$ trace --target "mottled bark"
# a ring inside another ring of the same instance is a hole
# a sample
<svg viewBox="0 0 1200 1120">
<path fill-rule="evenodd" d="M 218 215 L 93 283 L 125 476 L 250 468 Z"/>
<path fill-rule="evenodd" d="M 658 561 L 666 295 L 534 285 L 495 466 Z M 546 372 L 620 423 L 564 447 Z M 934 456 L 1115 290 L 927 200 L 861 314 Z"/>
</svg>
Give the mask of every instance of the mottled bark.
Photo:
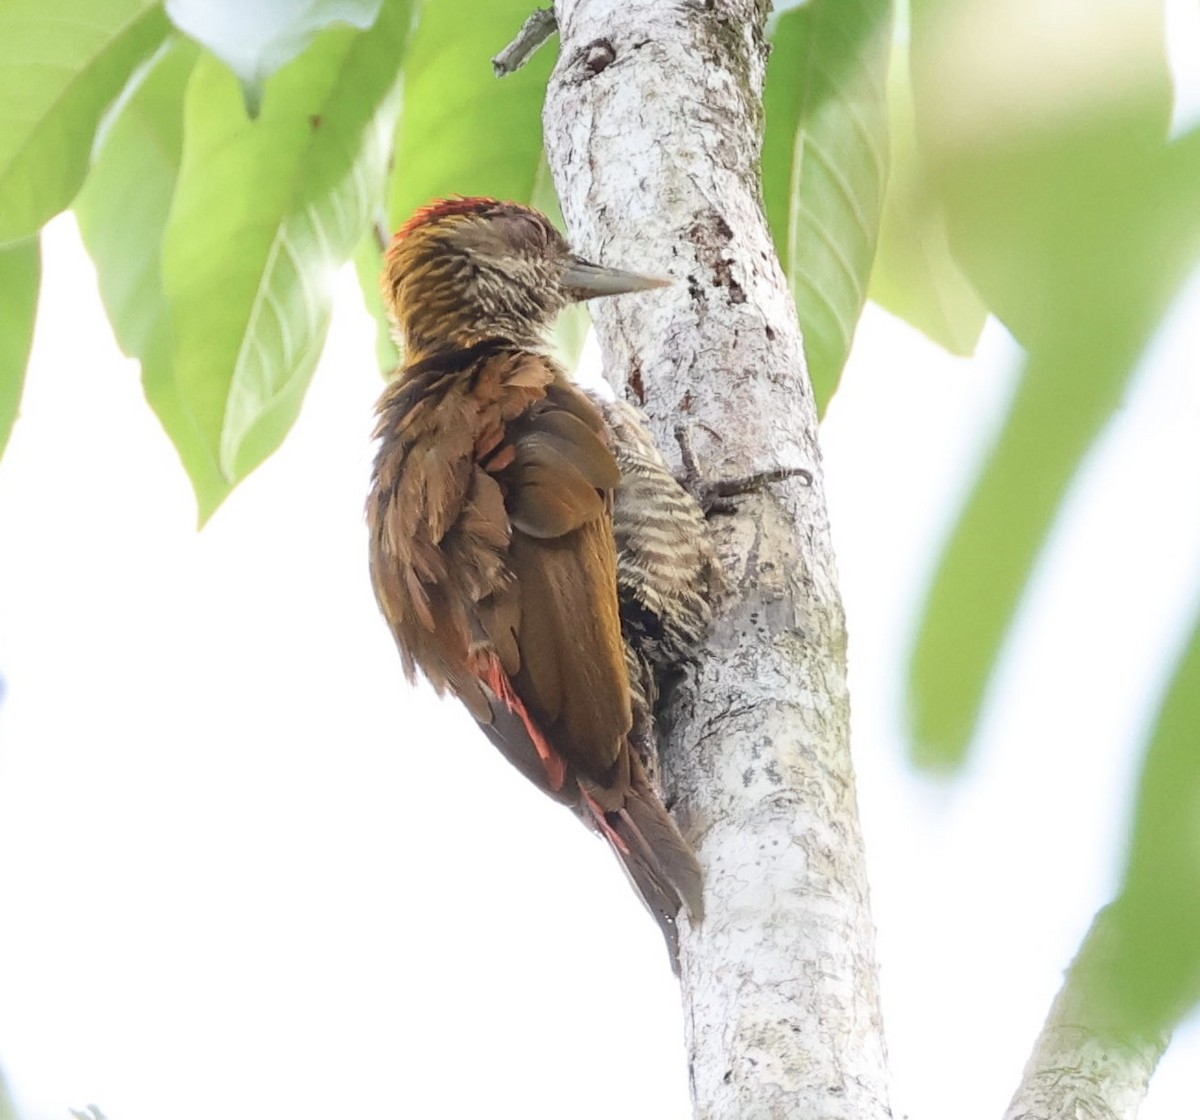
<svg viewBox="0 0 1200 1120">
<path fill-rule="evenodd" d="M 676 426 L 685 429 L 707 483 L 723 483 L 795 468 L 812 473 L 759 484 L 713 519 L 731 586 L 701 665 L 673 694 L 663 771 L 667 795 L 707 870 L 707 918 L 697 930 L 683 924 L 683 987 L 695 1115 L 706 1118 L 839 1118 L 869 1120 L 890 1115 L 871 919 L 849 748 L 844 623 L 823 495 L 816 418 L 794 306 L 766 228 L 758 179 L 766 4 L 749 0 L 559 0 L 560 57 L 548 91 L 545 116 L 547 150 L 573 244 L 598 261 L 677 278 L 672 290 L 596 303 L 592 308 L 610 381 L 649 414 L 663 450 L 673 455 Z"/>
<path fill-rule="evenodd" d="M 1169 1033 L 1130 1030 L 1128 1013 L 1117 1004 L 1110 991 L 1121 930 L 1111 907 L 1099 912 L 1064 980 L 1028 1062 L 1020 1084 L 1006 1112 L 1004 1120 L 1134 1120 L 1147 1091 L 1152 1074 L 1167 1045 Z"/>
</svg>

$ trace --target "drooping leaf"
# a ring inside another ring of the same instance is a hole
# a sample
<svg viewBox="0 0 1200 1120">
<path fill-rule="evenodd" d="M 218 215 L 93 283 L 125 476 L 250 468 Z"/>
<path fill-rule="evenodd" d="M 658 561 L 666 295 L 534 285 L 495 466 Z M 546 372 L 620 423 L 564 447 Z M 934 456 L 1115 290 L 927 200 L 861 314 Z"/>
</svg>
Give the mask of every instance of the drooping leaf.
<svg viewBox="0 0 1200 1120">
<path fill-rule="evenodd" d="M 391 0 L 368 32 L 331 28 L 267 83 L 261 117 L 247 121 L 234 77 L 213 58 L 202 57 L 193 72 L 185 100 L 183 158 L 164 237 L 163 274 L 173 322 L 172 367 L 180 398 L 228 484 L 241 480 L 277 447 L 296 417 L 324 341 L 330 312 L 329 282 L 335 269 L 348 259 L 373 220 L 381 194 L 397 106 L 398 68 L 404 56 L 410 22 L 408 4 Z"/>
<path fill-rule="evenodd" d="M 6 125 L 0 132 L 0 244 L 35 234 L 48 219 L 70 204 L 86 175 L 93 139 L 104 112 L 120 93 L 134 69 L 160 45 L 170 28 L 156 0 L 21 0 L 8 0 L 0 6 L 0 100 Z"/>
<path fill-rule="evenodd" d="M 2 456 L 18 413 L 32 340 L 37 304 L 40 276 L 40 244 L 37 237 L 0 248 L 0 456 Z"/>
<path fill-rule="evenodd" d="M 888 170 L 888 128 L 886 84 L 892 21 L 890 0 L 811 0 L 805 5 L 780 14 L 776 20 L 764 100 L 766 122 L 762 160 L 763 187 L 767 213 L 777 248 L 797 304 L 808 365 L 818 408 L 822 412 L 838 383 L 865 299 L 876 246 Z"/>
<path fill-rule="evenodd" d="M 1169 1029 L 1200 1000 L 1200 813 L 1200 619 L 1199 615 L 1157 718 L 1140 778 L 1135 823 L 1122 893 L 1115 909 L 1119 919 L 1121 956 L 1114 970 L 1116 991 L 1127 1017 L 1138 1029 Z"/>
<path fill-rule="evenodd" d="M 961 6 L 951 0 L 920 0 L 915 7 L 913 71 L 916 102 L 933 185 L 945 210 L 952 251 L 974 287 L 1030 353 L 1010 416 L 939 565 L 910 667 L 916 758 L 926 765 L 955 765 L 964 756 L 1002 640 L 1066 489 L 1089 445 L 1120 400 L 1136 361 L 1200 250 L 1200 134 L 1167 142 L 1171 99 L 1159 11 L 1155 5 L 1129 4 L 1094 10 L 1101 27 L 1071 27 L 1059 43 L 1016 21 L 1033 12 L 1016 5 Z M 1102 23 L 1115 12 L 1122 21 L 1114 28 Z"/>
<path fill-rule="evenodd" d="M 166 11 L 176 27 L 207 47 L 231 68 L 242 82 L 248 111 L 254 117 L 260 110 L 263 83 L 277 71 L 304 51 L 319 32 L 340 22 L 364 31 L 378 18 L 382 0 L 254 0 L 253 4 L 238 0 L 165 0 Z"/>
<path fill-rule="evenodd" d="M 390 183 L 387 212 L 393 230 L 403 223 L 417 207 L 437 198 L 455 194 L 490 196 L 527 203 L 531 202 L 542 161 L 541 111 L 545 87 L 554 59 L 553 44 L 546 44 L 521 71 L 501 81 L 494 76 L 490 59 L 509 42 L 531 10 L 526 0 L 496 0 L 482 5 L 470 0 L 442 0 L 425 5 L 409 54 L 404 81 L 404 107 L 397 131 L 395 168 Z"/>
<path fill-rule="evenodd" d="M 867 292 L 870 298 L 918 329 L 952 353 L 965 356 L 972 353 L 987 318 L 987 309 L 950 252 L 945 219 L 917 141 L 907 51 L 898 47 L 892 51 L 888 83 L 891 161 L 875 263 Z"/>
<path fill-rule="evenodd" d="M 221 472 L 215 451 L 205 440 L 181 396 L 173 364 L 173 333 L 162 273 L 162 241 L 182 157 L 183 100 L 200 48 L 180 37 L 157 58 L 111 122 L 87 180 L 74 205 L 83 240 L 97 270 L 100 293 L 121 350 L 141 362 L 144 392 L 179 454 L 196 493 L 200 522 L 208 519 L 233 486 Z"/>
</svg>

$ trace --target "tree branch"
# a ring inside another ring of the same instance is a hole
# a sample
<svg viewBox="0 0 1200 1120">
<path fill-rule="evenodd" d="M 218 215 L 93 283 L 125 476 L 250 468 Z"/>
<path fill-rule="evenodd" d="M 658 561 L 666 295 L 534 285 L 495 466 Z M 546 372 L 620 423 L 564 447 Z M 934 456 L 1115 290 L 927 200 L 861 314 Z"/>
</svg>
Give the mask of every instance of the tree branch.
<svg viewBox="0 0 1200 1120">
<path fill-rule="evenodd" d="M 709 1120 L 790 1117 L 878 1120 L 891 1116 L 867 887 L 849 751 L 844 626 L 823 494 L 816 417 L 794 307 L 765 223 L 757 174 L 762 122 L 766 0 L 663 3 L 659 0 L 558 0 L 561 53 L 548 90 L 544 118 L 548 156 L 573 242 L 583 254 L 609 264 L 676 277 L 673 290 L 598 302 L 592 309 L 609 377 L 619 391 L 631 381 L 665 454 L 675 454 L 674 427 L 686 426 L 709 479 L 738 493 L 736 481 L 761 476 L 774 480 L 731 500 L 733 513 L 714 518 L 732 592 L 722 607 L 701 667 L 672 695 L 663 761 L 667 796 L 707 870 L 705 922 L 682 930 L 683 992 L 695 1113 Z"/>
<path fill-rule="evenodd" d="M 1151 1076 L 1169 1041 L 1169 1034 L 1130 1031 L 1127 1017 L 1120 1012 L 1109 993 L 1118 951 L 1119 926 L 1112 906 L 1099 912 L 1070 967 L 1027 1064 L 1021 1082 L 1005 1114 L 1005 1120 L 1058 1120 L 1062 1117 L 1086 1117 L 1090 1120 L 1134 1120 L 1147 1091 Z"/>
<path fill-rule="evenodd" d="M 522 68 L 557 28 L 556 18 L 553 8 L 536 9 L 525 21 L 512 41 L 491 60 L 496 78 L 504 78 Z"/>
</svg>

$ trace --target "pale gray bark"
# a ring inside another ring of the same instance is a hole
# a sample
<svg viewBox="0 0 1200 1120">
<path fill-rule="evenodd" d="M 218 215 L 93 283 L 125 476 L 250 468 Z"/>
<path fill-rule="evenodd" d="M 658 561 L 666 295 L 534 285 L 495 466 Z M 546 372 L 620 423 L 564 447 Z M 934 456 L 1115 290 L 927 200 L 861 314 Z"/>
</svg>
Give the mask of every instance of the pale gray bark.
<svg viewBox="0 0 1200 1120">
<path fill-rule="evenodd" d="M 673 455 L 675 425 L 684 424 L 709 482 L 803 467 L 813 475 L 764 484 L 714 519 L 731 586 L 700 669 L 675 695 L 670 742 L 664 756 L 666 793 L 707 870 L 707 919 L 694 931 L 682 920 L 683 992 L 696 1116 L 718 1120 L 849 1118 L 871 1120 L 891 1115 L 864 860 L 849 750 L 844 623 L 823 496 L 815 412 L 793 303 L 766 228 L 757 176 L 766 52 L 762 31 L 768 4 L 751 0 L 558 0 L 561 55 L 549 87 L 544 120 L 548 155 L 575 248 L 600 262 L 676 277 L 674 289 L 592 305 L 609 380 L 649 413 L 663 451 Z"/>
<path fill-rule="evenodd" d="M 1065 978 L 1029 1060 L 1021 1082 L 1004 1116 L 1007 1120 L 1134 1120 L 1148 1089 L 1150 1080 L 1170 1036 L 1165 1032 L 1132 1032 L 1127 1014 L 1107 995 L 1120 933 L 1110 907 L 1097 916 Z"/>
</svg>

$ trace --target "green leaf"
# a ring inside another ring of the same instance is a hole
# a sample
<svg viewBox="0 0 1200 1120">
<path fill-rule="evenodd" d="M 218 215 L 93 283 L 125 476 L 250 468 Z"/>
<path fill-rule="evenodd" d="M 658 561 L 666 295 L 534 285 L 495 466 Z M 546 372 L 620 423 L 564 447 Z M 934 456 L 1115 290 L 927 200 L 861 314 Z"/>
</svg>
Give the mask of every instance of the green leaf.
<svg viewBox="0 0 1200 1120">
<path fill-rule="evenodd" d="M 201 524 L 213 513 L 232 487 L 182 398 L 172 362 L 174 341 L 162 270 L 162 241 L 183 153 L 183 98 L 200 50 L 193 43 L 179 38 L 153 62 L 110 124 L 87 180 L 74 205 L 83 240 L 97 270 L 100 293 L 118 342 L 125 353 L 140 360 L 145 395 L 177 449 L 196 494 Z"/>
<path fill-rule="evenodd" d="M 0 133 L 0 243 L 27 237 L 70 203 L 85 178 L 96 128 L 109 105 L 115 100 L 138 64 L 156 49 L 170 28 L 156 0 L 9 0 L 0 6 L 0 98 L 6 126 Z"/>
<path fill-rule="evenodd" d="M 410 21 L 408 4 L 388 2 L 375 26 L 365 33 L 336 28 L 323 32 L 308 51 L 269 80 L 261 118 L 247 121 L 234 77 L 214 59 L 202 57 L 191 77 L 185 101 L 183 158 L 163 242 L 163 274 L 174 327 L 172 365 L 180 398 L 228 484 L 243 478 L 277 448 L 296 417 L 324 341 L 329 318 L 331 277 L 369 229 L 381 195 L 396 110 L 396 92 Z"/>
<path fill-rule="evenodd" d="M 1134 828 L 1122 894 L 1116 907 L 1122 932 L 1120 962 L 1114 969 L 1116 990 L 1127 1017 L 1140 1029 L 1171 1028 L 1200 998 L 1200 728 L 1200 620 L 1198 616 L 1158 716 L 1141 773 Z"/>
<path fill-rule="evenodd" d="M 256 0 L 249 4 L 241 0 L 165 0 L 166 12 L 176 27 L 204 45 L 229 66 L 242 82 L 248 113 L 255 117 L 261 109 L 262 83 L 303 52 L 321 30 L 341 22 L 363 31 L 373 25 L 379 14 L 382 0 Z"/>
<path fill-rule="evenodd" d="M 1030 354 L 1007 424 L 943 556 L 929 598 L 910 668 L 916 758 L 925 765 L 957 765 L 964 756 L 997 654 L 1041 548 L 1080 461 L 1122 397 L 1138 358 L 1200 251 L 1200 134 L 1167 142 L 1171 97 L 1159 12 L 1154 5 L 1120 5 L 1127 20 L 1103 41 L 1129 51 L 1117 67 L 1101 54 L 1090 86 L 1062 85 L 1062 75 L 1090 74 L 1092 28 L 1072 28 L 1052 50 L 1029 28 L 1008 25 L 1017 8 L 967 7 L 922 0 L 914 30 L 914 90 L 933 183 L 945 209 L 952 251 L 976 289 Z"/>
<path fill-rule="evenodd" d="M 762 160 L 764 203 L 779 254 L 796 301 L 810 374 L 819 411 L 823 410 L 837 386 L 865 299 L 878 235 L 888 168 L 887 70 L 891 35 L 891 0 L 814 0 L 777 17 L 764 97 L 766 124 Z"/>
<path fill-rule="evenodd" d="M 372 229 L 359 243 L 354 252 L 354 265 L 363 295 L 364 305 L 376 322 L 376 353 L 381 372 L 387 378 L 395 371 L 400 362 L 400 353 L 391 335 L 390 326 L 383 304 L 380 283 L 383 264 L 383 255 L 376 232 Z"/>
<path fill-rule="evenodd" d="M 32 343 L 40 276 L 40 241 L 35 238 L 0 248 L 0 332 L 0 456 L 2 456 L 18 414 L 26 367 Z"/>
<path fill-rule="evenodd" d="M 470 0 L 440 0 L 426 5 L 413 39 L 404 79 L 404 109 L 397 132 L 395 169 L 390 184 L 387 213 L 393 229 L 399 227 L 418 206 L 451 194 L 480 195 L 531 203 L 542 164 L 541 107 L 555 52 L 547 46 L 538 52 L 526 67 L 504 80 L 495 78 L 490 61 L 513 37 L 531 10 L 528 0 L 497 0 L 483 5 Z"/>
<path fill-rule="evenodd" d="M 987 317 L 987 309 L 951 254 L 944 214 L 930 182 L 929 174 L 917 141 L 907 49 L 893 49 L 888 82 L 888 99 L 892 158 L 875 262 L 867 294 L 877 303 L 902 318 L 955 355 L 972 354 Z"/>
</svg>

